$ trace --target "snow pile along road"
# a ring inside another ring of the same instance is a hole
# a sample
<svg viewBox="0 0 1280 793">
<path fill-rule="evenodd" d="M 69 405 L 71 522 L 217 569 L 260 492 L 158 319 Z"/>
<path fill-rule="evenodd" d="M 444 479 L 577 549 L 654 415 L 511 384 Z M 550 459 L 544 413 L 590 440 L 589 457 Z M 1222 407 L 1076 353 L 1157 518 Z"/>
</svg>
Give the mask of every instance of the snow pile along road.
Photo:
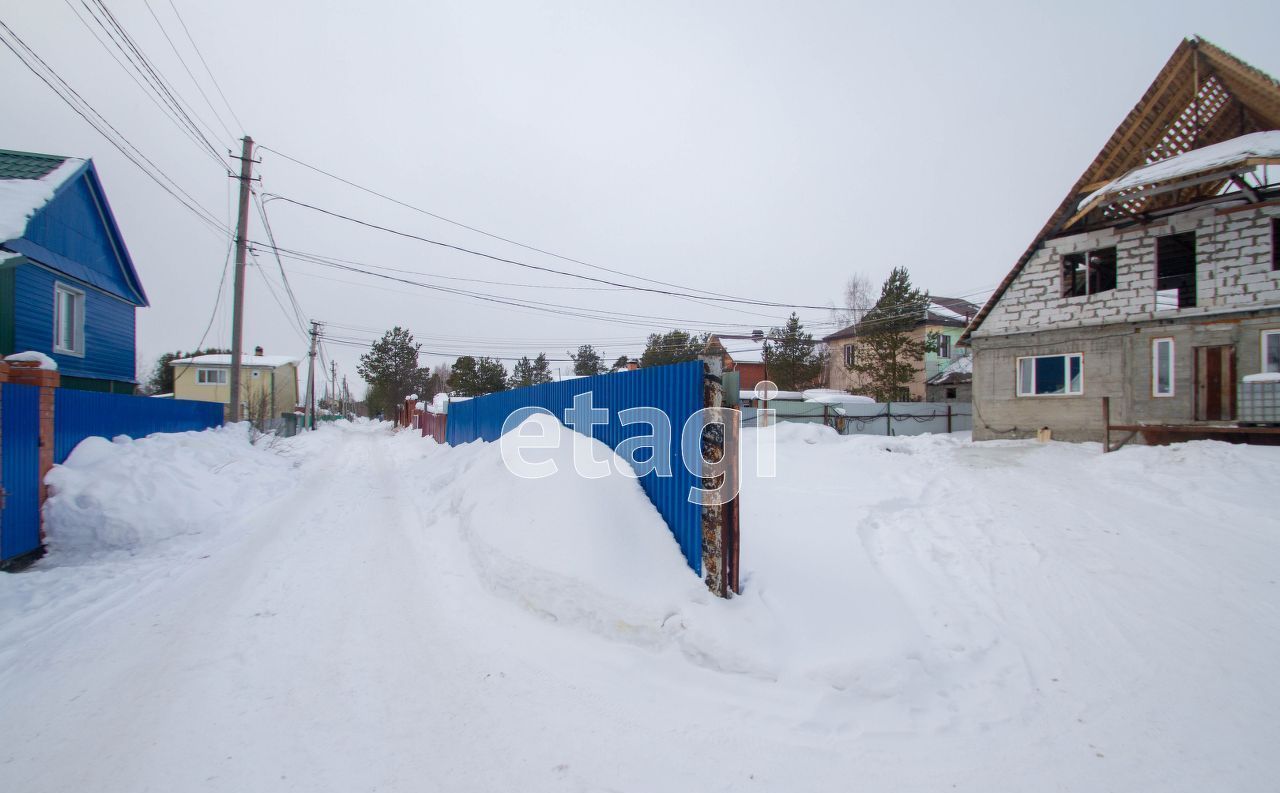
<svg viewBox="0 0 1280 793">
<path fill-rule="evenodd" d="M 744 596 L 725 602 L 708 596 L 634 479 L 615 473 L 592 480 L 574 476 L 569 440 L 608 466 L 610 450 L 567 432 L 564 446 L 542 453 L 559 471 L 536 481 L 510 475 L 495 443 L 449 448 L 384 424 L 345 424 L 256 448 L 234 429 L 81 448 L 54 476 L 59 492 L 48 513 L 55 550 L 27 572 L 0 579 L 0 786 L 16 790 L 704 790 L 1211 790 L 1270 790 L 1280 691 L 1272 670 L 1280 645 L 1276 600 L 1280 539 L 1267 493 L 1280 475 L 1280 449 L 1202 443 L 1101 454 L 1097 445 L 968 442 L 963 436 L 842 437 L 815 425 L 746 431 L 744 449 L 777 432 L 777 478 L 759 478 L 746 458 L 742 516 Z"/>
<path fill-rule="evenodd" d="M 241 423 L 203 432 L 160 434 L 136 440 L 123 436 L 114 441 L 91 436 L 77 446 L 64 465 L 54 467 L 46 481 L 52 491 L 44 509 L 49 546 L 59 561 L 111 550 L 136 550 L 182 534 L 196 534 L 213 531 L 237 520 L 247 507 L 292 489 L 291 474 L 294 460 L 263 445 L 249 445 L 249 424 Z"/>
</svg>

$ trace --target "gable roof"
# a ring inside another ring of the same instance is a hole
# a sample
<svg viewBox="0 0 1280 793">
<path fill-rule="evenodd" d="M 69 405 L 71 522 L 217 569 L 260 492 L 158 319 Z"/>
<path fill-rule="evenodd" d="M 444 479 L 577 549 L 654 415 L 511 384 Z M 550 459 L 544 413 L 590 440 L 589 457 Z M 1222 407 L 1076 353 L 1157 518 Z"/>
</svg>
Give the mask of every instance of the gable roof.
<svg viewBox="0 0 1280 793">
<path fill-rule="evenodd" d="M 1254 132 L 1280 129 L 1280 82 L 1203 39 L 1193 37 L 1182 41 L 1133 109 L 1128 114 L 976 316 L 962 338 L 963 342 L 977 329 L 1044 241 L 1064 229 L 1076 213 L 1083 197 L 1136 168 Z M 1109 205 L 1093 207 L 1089 216 L 1102 220 L 1136 216 L 1156 208 L 1186 203 L 1221 190 L 1223 179 L 1156 196 L 1139 195 Z"/>
<path fill-rule="evenodd" d="M 103 189 L 92 160 L 0 149 L 0 245 L 32 261 L 120 298 L 136 306 L 148 306 L 148 301 Z"/>
<path fill-rule="evenodd" d="M 978 305 L 962 298 L 930 296 L 930 303 L 924 314 L 914 327 L 936 325 L 940 326 L 965 328 L 978 310 Z M 824 342 L 856 337 L 863 320 L 859 321 L 822 338 Z"/>
</svg>

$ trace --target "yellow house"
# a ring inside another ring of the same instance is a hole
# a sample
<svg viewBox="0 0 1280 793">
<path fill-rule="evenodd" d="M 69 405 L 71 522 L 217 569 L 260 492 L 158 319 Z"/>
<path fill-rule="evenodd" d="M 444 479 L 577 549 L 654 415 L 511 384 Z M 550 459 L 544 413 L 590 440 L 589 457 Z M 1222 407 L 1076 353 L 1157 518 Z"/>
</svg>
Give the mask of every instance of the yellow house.
<svg viewBox="0 0 1280 793">
<path fill-rule="evenodd" d="M 277 355 L 267 356 L 259 346 L 253 355 L 243 355 L 241 361 L 242 393 L 241 410 L 248 417 L 275 418 L 286 412 L 292 412 L 299 403 L 298 386 L 298 365 L 301 358 Z M 169 364 L 174 368 L 174 398 L 230 404 L 230 378 L 231 358 L 230 354 L 210 354 L 174 360 Z"/>
</svg>

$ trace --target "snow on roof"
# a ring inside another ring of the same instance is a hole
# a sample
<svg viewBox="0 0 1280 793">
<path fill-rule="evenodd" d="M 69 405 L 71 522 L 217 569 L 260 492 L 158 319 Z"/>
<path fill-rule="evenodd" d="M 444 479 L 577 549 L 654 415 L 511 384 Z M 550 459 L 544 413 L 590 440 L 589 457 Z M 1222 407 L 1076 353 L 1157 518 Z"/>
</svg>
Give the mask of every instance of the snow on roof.
<svg viewBox="0 0 1280 793">
<path fill-rule="evenodd" d="M 58 369 L 57 363 L 49 356 L 37 351 L 25 351 L 12 354 L 5 357 L 5 361 L 20 362 L 34 362 L 38 363 L 40 369 L 54 371 Z"/>
<path fill-rule="evenodd" d="M 870 397 L 846 393 L 825 394 L 819 394 L 812 396 L 807 396 L 804 401 L 808 403 L 833 405 L 852 404 L 874 404 L 876 400 Z"/>
<path fill-rule="evenodd" d="M 241 366 L 279 367 L 290 364 L 298 364 L 302 358 L 292 356 L 272 355 L 241 355 Z M 207 354 L 186 358 L 172 360 L 169 365 L 189 364 L 211 366 L 231 366 L 231 354 Z"/>
<path fill-rule="evenodd" d="M 763 340 L 758 342 L 750 339 L 734 339 L 729 341 L 732 347 L 725 350 L 735 363 L 759 364 L 764 363 L 763 350 Z"/>
<path fill-rule="evenodd" d="M 1081 201 L 1077 208 L 1082 210 L 1105 196 L 1134 188 L 1210 171 L 1227 169 L 1233 166 L 1246 164 L 1249 160 L 1258 159 L 1280 160 L 1280 131 L 1273 130 L 1253 133 L 1197 149 L 1136 168 L 1107 184 Z"/>
<path fill-rule="evenodd" d="M 1280 383 L 1280 372 L 1268 372 L 1266 373 L 1251 374 L 1243 377 L 1243 382 L 1248 383 Z"/>
<path fill-rule="evenodd" d="M 54 197 L 57 188 L 84 165 L 85 159 L 67 157 L 61 163 L 38 178 L 31 179 L 0 178 L 0 242 L 14 239 L 24 236 L 29 219 Z"/>
<path fill-rule="evenodd" d="M 971 377 L 973 370 L 973 360 L 971 356 L 966 355 L 956 359 L 936 375 L 928 380 L 928 383 L 936 385 L 956 381 L 963 381 L 966 375 Z"/>
</svg>

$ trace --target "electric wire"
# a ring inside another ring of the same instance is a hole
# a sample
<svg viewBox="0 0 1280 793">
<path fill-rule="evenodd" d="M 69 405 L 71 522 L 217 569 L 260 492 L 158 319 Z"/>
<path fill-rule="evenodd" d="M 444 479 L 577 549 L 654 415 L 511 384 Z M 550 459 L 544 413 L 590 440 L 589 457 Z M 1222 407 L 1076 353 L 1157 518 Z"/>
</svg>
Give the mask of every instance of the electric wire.
<svg viewBox="0 0 1280 793">
<path fill-rule="evenodd" d="M 225 171 L 227 165 L 219 158 L 214 156 L 194 134 L 175 116 L 170 108 L 160 102 L 149 88 L 143 85 L 133 69 L 127 66 L 99 34 L 84 18 L 71 0 L 62 0 L 81 24 L 117 64 L 123 72 L 139 89 L 146 98 L 188 139 L 194 143 L 202 154 L 211 158 Z"/>
<path fill-rule="evenodd" d="M 237 137 L 225 123 L 218 111 L 208 97 L 203 88 L 196 79 L 194 75 L 161 21 L 154 11 L 149 0 L 143 0 L 145 6 L 173 51 L 179 62 L 213 114 L 215 119 L 229 138 L 234 141 Z"/>
<path fill-rule="evenodd" d="M 206 209 L 133 144 L 95 109 L 6 24 L 0 20 L 0 26 L 6 35 L 0 35 L 0 41 L 39 79 L 132 163 L 142 171 L 167 193 L 185 207 L 220 236 L 227 234 L 230 230 L 224 226 Z M 36 62 L 49 74 L 42 73 Z M 61 90 L 54 81 L 63 86 Z"/>
<path fill-rule="evenodd" d="M 296 199 L 273 193 L 264 193 L 265 200 L 280 200 L 330 216 L 376 230 L 451 250 L 529 269 L 636 291 L 678 297 L 692 297 L 702 300 L 769 307 L 829 311 L 831 306 L 795 304 L 731 297 L 690 295 L 673 291 L 632 285 L 515 260 L 463 247 L 363 220 L 319 207 Z"/>
<path fill-rule="evenodd" d="M 136 61 L 130 60 L 140 65 L 144 78 L 148 78 L 162 98 L 168 101 L 178 114 L 197 134 L 215 156 L 220 156 L 218 151 L 205 133 L 206 129 L 213 137 L 217 137 L 208 123 L 185 101 L 168 80 L 166 80 L 105 4 L 104 0 L 92 0 L 119 36 L 136 57 Z M 204 125 L 204 130 L 197 124 L 193 117 Z M 108 32 L 114 40 L 115 36 Z"/>
</svg>

